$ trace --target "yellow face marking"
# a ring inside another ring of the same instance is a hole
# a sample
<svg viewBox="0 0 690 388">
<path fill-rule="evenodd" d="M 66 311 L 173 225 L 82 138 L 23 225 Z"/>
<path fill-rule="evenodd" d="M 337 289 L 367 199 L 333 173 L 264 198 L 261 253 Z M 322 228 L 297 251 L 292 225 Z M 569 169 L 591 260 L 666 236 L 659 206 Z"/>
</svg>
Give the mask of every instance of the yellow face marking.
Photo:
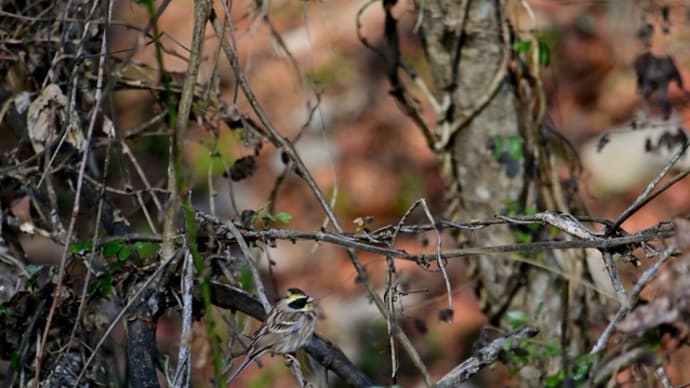
<svg viewBox="0 0 690 388">
<path fill-rule="evenodd" d="M 302 291 L 296 288 L 292 288 L 288 290 L 287 301 L 287 305 L 291 308 L 296 310 L 305 311 L 309 311 L 313 310 L 313 298 L 307 295 Z"/>
</svg>

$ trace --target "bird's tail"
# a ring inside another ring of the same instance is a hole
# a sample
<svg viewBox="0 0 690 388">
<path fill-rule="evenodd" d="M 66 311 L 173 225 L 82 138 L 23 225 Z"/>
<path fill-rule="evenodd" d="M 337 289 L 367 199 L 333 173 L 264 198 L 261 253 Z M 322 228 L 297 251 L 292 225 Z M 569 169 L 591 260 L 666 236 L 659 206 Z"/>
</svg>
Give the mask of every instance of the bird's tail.
<svg viewBox="0 0 690 388">
<path fill-rule="evenodd" d="M 235 369 L 228 379 L 228 385 L 230 385 L 234 379 L 246 369 L 255 357 L 254 355 L 248 354 L 243 360 L 241 364 Z"/>
</svg>

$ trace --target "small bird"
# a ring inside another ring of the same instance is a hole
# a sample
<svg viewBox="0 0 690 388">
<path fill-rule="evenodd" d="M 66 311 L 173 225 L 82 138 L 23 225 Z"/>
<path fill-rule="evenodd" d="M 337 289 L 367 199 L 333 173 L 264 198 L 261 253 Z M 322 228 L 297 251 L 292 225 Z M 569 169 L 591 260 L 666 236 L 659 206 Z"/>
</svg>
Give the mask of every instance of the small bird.
<svg viewBox="0 0 690 388">
<path fill-rule="evenodd" d="M 316 315 L 313 304 L 314 299 L 298 288 L 290 288 L 286 297 L 278 301 L 269 313 L 265 321 L 252 338 L 246 356 L 242 362 L 229 378 L 228 383 L 232 382 L 251 362 L 267 353 L 285 355 L 293 352 L 307 344 L 313 333 L 315 328 Z"/>
</svg>

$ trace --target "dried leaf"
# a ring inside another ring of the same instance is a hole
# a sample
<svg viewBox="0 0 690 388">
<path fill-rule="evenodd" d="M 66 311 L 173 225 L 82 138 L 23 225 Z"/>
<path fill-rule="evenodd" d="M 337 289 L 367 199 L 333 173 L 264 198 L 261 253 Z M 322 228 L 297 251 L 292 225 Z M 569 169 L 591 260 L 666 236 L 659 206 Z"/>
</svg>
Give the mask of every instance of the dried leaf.
<svg viewBox="0 0 690 388">
<path fill-rule="evenodd" d="M 103 117 L 103 121 L 102 130 L 110 140 L 115 138 L 115 128 L 113 123 L 111 119 L 108 117 L 104 115 Z"/>
<path fill-rule="evenodd" d="M 670 82 L 675 82 L 680 89 L 684 89 L 682 79 L 672 56 L 658 57 L 649 52 L 638 55 L 634 63 L 637 79 L 637 85 L 639 90 L 648 101 L 655 92 L 657 96 L 655 101 L 663 108 L 666 118 L 670 115 L 671 106 L 668 97 L 668 90 Z"/>
<path fill-rule="evenodd" d="M 84 137 L 79 125 L 79 119 L 75 111 L 68 116 L 68 109 L 69 103 L 68 99 L 62 92 L 59 86 L 55 84 L 50 84 L 44 88 L 39 96 L 33 101 L 29 107 L 27 115 L 27 126 L 29 137 L 35 152 L 41 152 L 48 146 L 59 140 L 56 135 L 64 129 L 66 130 L 65 141 L 73 146 L 76 150 L 82 150 L 84 142 Z"/>
<path fill-rule="evenodd" d="M 30 205 L 31 201 L 28 195 L 13 200 L 10 205 L 11 212 L 18 219 L 23 222 L 32 222 L 32 218 L 30 212 Z"/>
<path fill-rule="evenodd" d="M 239 181 L 247 178 L 254 174 L 256 170 L 256 159 L 252 156 L 246 156 L 236 160 L 232 167 L 230 169 L 229 174 L 230 178 L 234 181 Z"/>
</svg>

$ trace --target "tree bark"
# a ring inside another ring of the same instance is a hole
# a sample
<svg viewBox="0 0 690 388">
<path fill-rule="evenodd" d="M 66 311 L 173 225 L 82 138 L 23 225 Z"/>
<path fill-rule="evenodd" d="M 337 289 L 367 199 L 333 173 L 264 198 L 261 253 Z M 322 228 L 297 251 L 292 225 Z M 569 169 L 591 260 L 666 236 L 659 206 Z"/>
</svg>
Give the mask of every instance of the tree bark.
<svg viewBox="0 0 690 388">
<path fill-rule="evenodd" d="M 527 90 L 519 75 L 510 72 L 509 61 L 511 55 L 510 28 L 505 1 L 467 0 L 419 0 L 422 24 L 422 39 L 432 74 L 436 100 L 451 102 L 438 119 L 437 135 L 448 139 L 437 144 L 435 150 L 443 165 L 449 217 L 459 221 L 492 218 L 516 206 L 523 212 L 527 209 L 547 206 L 554 201 L 538 200 L 546 185 L 538 183 L 544 155 L 529 148 L 541 142 L 538 120 L 526 120 L 524 98 L 538 98 L 536 88 Z M 469 268 L 483 310 L 492 325 L 500 325 L 507 311 L 519 310 L 528 314 L 540 330 L 541 340 L 556 341 L 569 351 L 559 360 L 550 360 L 535 373 L 524 373 L 522 381 L 526 386 L 539 386 L 546 375 L 560 369 L 567 369 L 566 354 L 582 350 L 584 335 L 575 332 L 576 328 L 558 323 L 582 318 L 583 304 L 571 302 L 575 299 L 584 301 L 583 292 L 571 288 L 561 275 L 526 264 L 517 255 L 507 255 L 469 257 Z M 515 231 L 506 226 L 481 229 L 458 237 L 461 243 L 483 246 L 515 243 Z M 566 257 L 559 253 L 547 252 L 529 257 L 549 268 L 582 278 L 584 269 L 573 257 Z M 502 151 L 519 145 L 519 152 Z"/>
</svg>

